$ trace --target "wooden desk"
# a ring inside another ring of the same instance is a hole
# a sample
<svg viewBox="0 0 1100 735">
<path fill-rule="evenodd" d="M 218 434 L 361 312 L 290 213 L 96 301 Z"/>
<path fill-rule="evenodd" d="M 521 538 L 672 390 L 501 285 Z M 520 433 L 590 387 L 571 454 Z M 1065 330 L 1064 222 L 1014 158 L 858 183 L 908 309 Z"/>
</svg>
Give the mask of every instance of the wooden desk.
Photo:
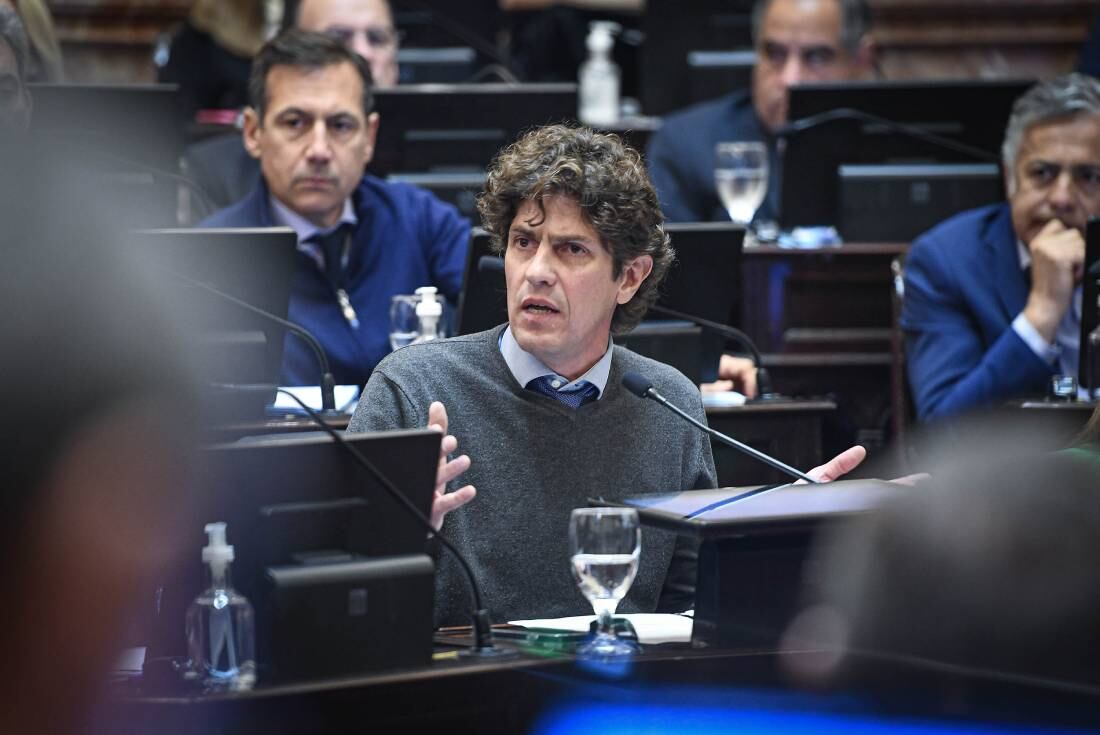
<svg viewBox="0 0 1100 735">
<path fill-rule="evenodd" d="M 757 713 L 751 727 L 730 726 L 729 731 L 815 731 L 809 718 L 823 716 L 822 730 L 835 732 L 850 729 L 884 732 L 892 719 L 912 729 L 914 722 L 923 721 L 931 732 L 938 717 L 970 731 L 981 721 L 1095 726 L 1100 697 L 1094 687 L 1054 688 L 903 658 L 878 663 L 885 675 L 874 682 L 874 689 L 836 688 L 800 693 L 780 667 L 815 654 L 694 650 L 674 643 L 650 647 L 618 676 L 595 673 L 569 657 L 539 658 L 530 655 L 508 661 L 439 663 L 424 669 L 268 688 L 231 696 L 144 696 L 137 692 L 119 697 L 103 708 L 101 732 L 176 734 L 258 733 L 265 735 L 292 733 L 434 732 L 526 733 L 564 706 L 591 708 L 618 707 L 620 715 L 658 706 L 680 715 L 679 726 L 695 732 L 682 718 L 709 712 L 707 732 L 715 731 L 714 716 L 736 717 L 739 711 Z M 766 712 L 795 714 L 797 720 L 761 728 L 759 716 Z M 647 726 L 664 725 L 660 732 L 676 732 L 677 725 L 649 720 Z M 599 732 L 590 719 L 584 732 Z"/>
<path fill-rule="evenodd" d="M 823 423 L 837 411 L 836 402 L 824 399 L 764 401 L 734 407 L 710 408 L 706 410 L 708 424 L 713 428 L 804 471 L 819 465 L 825 459 L 823 449 Z M 790 481 L 789 477 L 725 445 L 711 440 L 719 487 L 775 483 Z"/>
<path fill-rule="evenodd" d="M 884 445 L 889 439 L 891 369 L 890 348 L 893 276 L 890 265 L 894 258 L 907 252 L 908 243 L 852 243 L 836 247 L 805 250 L 766 245 L 744 249 L 743 288 L 740 317 L 742 328 L 756 341 L 777 391 L 790 396 L 827 396 L 838 404 L 837 414 L 828 431 L 826 454 L 857 442 L 873 450 Z"/>
</svg>

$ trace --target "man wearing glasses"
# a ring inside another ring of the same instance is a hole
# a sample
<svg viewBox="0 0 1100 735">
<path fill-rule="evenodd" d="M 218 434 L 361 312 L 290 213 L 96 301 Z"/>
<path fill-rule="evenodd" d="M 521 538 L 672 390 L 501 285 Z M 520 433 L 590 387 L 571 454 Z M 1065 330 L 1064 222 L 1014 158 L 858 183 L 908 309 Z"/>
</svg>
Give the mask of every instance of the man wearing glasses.
<svg viewBox="0 0 1100 735">
<path fill-rule="evenodd" d="M 367 60 L 370 66 L 374 88 L 383 89 L 396 85 L 398 81 L 397 53 L 401 34 L 395 29 L 391 10 L 387 0 L 301 0 L 297 5 L 296 15 L 292 19 L 295 26 L 299 29 L 322 33 L 335 39 Z M 290 8 L 287 15 L 295 10 Z"/>
</svg>

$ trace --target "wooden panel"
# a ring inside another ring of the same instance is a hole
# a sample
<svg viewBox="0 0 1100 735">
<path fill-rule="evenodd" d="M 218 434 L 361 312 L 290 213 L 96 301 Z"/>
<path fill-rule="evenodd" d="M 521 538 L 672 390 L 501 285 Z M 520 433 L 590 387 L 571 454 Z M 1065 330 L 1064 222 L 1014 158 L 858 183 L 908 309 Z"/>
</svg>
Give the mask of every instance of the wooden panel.
<svg viewBox="0 0 1100 735">
<path fill-rule="evenodd" d="M 884 77 L 894 79 L 931 78 L 1014 78 L 1049 77 L 1072 69 L 1097 7 L 1094 1 L 1081 0 L 870 0 L 874 14 L 874 36 L 880 47 L 881 67 Z"/>
<path fill-rule="evenodd" d="M 157 37 L 171 29 L 187 17 L 192 0 L 64 0 L 49 2 L 64 56 L 67 80 L 76 82 L 141 83 L 155 81 L 155 74 L 152 55 Z"/>
</svg>

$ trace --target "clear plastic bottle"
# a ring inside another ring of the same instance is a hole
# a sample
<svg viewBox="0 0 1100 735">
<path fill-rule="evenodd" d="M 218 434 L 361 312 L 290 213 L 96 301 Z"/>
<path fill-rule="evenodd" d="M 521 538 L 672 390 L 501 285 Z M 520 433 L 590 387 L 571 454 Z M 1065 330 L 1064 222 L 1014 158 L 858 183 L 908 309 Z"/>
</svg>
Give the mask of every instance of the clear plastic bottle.
<svg viewBox="0 0 1100 735">
<path fill-rule="evenodd" d="M 586 43 L 589 54 L 579 71 L 579 103 L 578 118 L 586 125 L 607 126 L 618 122 L 620 113 L 620 70 L 610 57 L 614 41 L 613 36 L 620 28 L 618 24 L 607 21 L 592 21 L 590 25 Z"/>
<path fill-rule="evenodd" d="M 415 309 L 419 326 L 419 333 L 412 343 L 420 343 L 436 339 L 440 336 L 439 329 L 442 316 L 442 304 L 437 298 L 437 288 L 429 286 L 417 288 L 415 292 L 420 298 Z"/>
<path fill-rule="evenodd" d="M 232 588 L 228 569 L 234 557 L 234 548 L 226 543 L 226 523 L 208 523 L 204 528 L 208 536 L 208 545 L 202 551 L 203 562 L 208 565 L 210 578 L 208 588 L 195 598 L 188 609 L 186 619 L 186 634 L 191 667 L 190 676 L 201 681 L 207 689 L 222 690 L 248 690 L 254 685 L 256 679 L 254 611 L 251 604 L 245 597 Z"/>
</svg>

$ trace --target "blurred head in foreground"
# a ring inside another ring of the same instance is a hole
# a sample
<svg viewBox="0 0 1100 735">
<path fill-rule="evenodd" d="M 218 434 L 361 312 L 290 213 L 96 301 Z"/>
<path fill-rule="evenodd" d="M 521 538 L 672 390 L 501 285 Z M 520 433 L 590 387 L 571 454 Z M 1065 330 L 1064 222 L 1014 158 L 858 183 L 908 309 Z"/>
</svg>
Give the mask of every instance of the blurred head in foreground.
<svg viewBox="0 0 1100 735">
<path fill-rule="evenodd" d="M 812 603 L 788 630 L 789 643 L 821 643 L 839 654 L 821 657 L 819 670 L 798 672 L 834 681 L 849 675 L 861 683 L 885 682 L 883 674 L 914 658 L 1013 675 L 1100 684 L 1096 654 L 1100 646 L 1100 468 L 1093 460 L 1068 453 L 1039 453 L 990 431 L 991 442 L 970 441 L 967 460 L 935 464 L 931 477 L 876 513 L 838 529 L 819 545 L 819 575 L 810 582 Z"/>
<path fill-rule="evenodd" d="M 53 171 L 43 157 L 15 152 L 0 140 L 0 241 L 5 259 L 0 296 L 0 364 L 5 383 L 5 415 L 0 427 L 5 486 L 0 512 L 0 583 L 8 593 L 0 644 L 17 679 L 0 697 L 0 732 L 87 730 L 86 715 L 121 644 L 120 635 L 134 613 L 149 606 L 151 574 L 175 548 L 170 522 L 183 495 L 183 469 L 190 440 L 188 382 L 177 367 L 167 329 L 156 317 L 156 304 L 112 248 L 115 238 L 104 224 L 109 217 L 87 192 L 70 191 L 64 172 Z M 57 196 L 70 203 L 59 209 Z"/>
</svg>

